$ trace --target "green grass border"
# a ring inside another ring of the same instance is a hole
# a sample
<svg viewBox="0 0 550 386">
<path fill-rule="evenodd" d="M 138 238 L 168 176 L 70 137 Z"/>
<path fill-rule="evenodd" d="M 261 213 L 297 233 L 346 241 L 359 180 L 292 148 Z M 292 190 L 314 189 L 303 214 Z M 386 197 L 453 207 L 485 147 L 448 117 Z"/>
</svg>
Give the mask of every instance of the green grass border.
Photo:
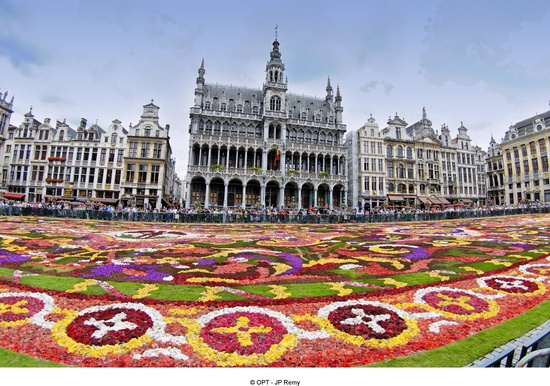
<svg viewBox="0 0 550 386">
<path fill-rule="evenodd" d="M 393 368 L 437 368 L 464 367 L 512 340 L 520 337 L 548 320 L 550 313 L 550 299 L 542 303 L 528 311 L 499 325 L 470 337 L 430 351 L 368 365 L 362 368 L 382 367 Z M 31 367 L 68 367 L 63 364 L 42 360 L 0 348 L 0 367 L 6 368 Z"/>
</svg>

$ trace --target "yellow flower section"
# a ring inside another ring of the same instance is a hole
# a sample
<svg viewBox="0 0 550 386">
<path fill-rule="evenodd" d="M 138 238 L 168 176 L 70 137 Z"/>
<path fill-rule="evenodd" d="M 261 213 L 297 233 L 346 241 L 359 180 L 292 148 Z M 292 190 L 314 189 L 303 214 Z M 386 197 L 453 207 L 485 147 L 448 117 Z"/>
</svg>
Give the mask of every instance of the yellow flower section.
<svg viewBox="0 0 550 386">
<path fill-rule="evenodd" d="M 287 292 L 286 293 L 287 287 L 282 286 L 278 285 L 270 285 L 268 286 L 272 289 L 269 292 L 275 295 L 274 299 L 282 299 L 287 298 L 291 296 L 291 293 Z"/>
<path fill-rule="evenodd" d="M 326 284 L 330 286 L 332 290 L 336 291 L 339 293 L 336 295 L 341 296 L 345 296 L 350 294 L 353 293 L 353 290 L 344 287 L 344 284 L 340 283 L 332 283 L 328 282 L 324 284 Z"/>
<path fill-rule="evenodd" d="M 12 304 L 0 304 L 0 315 L 8 312 L 16 315 L 19 314 L 28 314 L 29 310 L 24 307 L 28 304 L 27 300 L 22 300 Z M 26 318 L 21 320 L 13 321 L 0 321 L 0 327 L 6 328 L 10 328 L 24 325 L 28 322 L 30 318 Z"/>
<path fill-rule="evenodd" d="M 152 340 L 147 334 L 134 338 L 127 342 L 122 344 L 100 346 L 86 345 L 75 341 L 67 335 L 66 331 L 71 322 L 78 316 L 78 312 L 73 311 L 69 311 L 66 318 L 56 323 L 51 330 L 52 337 L 59 345 L 67 348 L 68 352 L 90 357 L 98 358 L 103 357 L 109 354 L 123 354 L 131 350 L 142 346 L 151 342 Z"/>
<path fill-rule="evenodd" d="M 137 293 L 133 296 L 133 298 L 138 299 L 144 298 L 149 296 L 151 292 L 155 291 L 159 289 L 159 287 L 153 284 L 144 284 L 142 288 L 138 289 Z"/>
<path fill-rule="evenodd" d="M 263 354 L 241 355 L 234 353 L 221 352 L 210 347 L 200 336 L 201 326 L 197 321 L 188 319 L 182 319 L 178 321 L 184 326 L 187 327 L 188 331 L 186 336 L 189 343 L 195 352 L 203 358 L 214 362 L 216 365 L 224 367 L 233 366 L 241 366 L 268 365 L 282 357 L 287 351 L 294 348 L 298 345 L 299 341 L 297 337 L 291 334 L 286 334 L 280 342 L 271 346 L 269 350 Z"/>
<path fill-rule="evenodd" d="M 425 305 L 427 309 L 436 312 L 445 316 L 452 319 L 456 319 L 464 321 L 472 321 L 480 318 L 487 319 L 497 315 L 500 309 L 499 305 L 494 300 L 490 299 L 484 299 L 488 304 L 488 310 L 477 313 L 474 313 L 466 315 L 457 314 L 440 309 L 432 306 L 428 304 Z M 470 306 L 466 303 L 464 303 L 464 309 L 469 309 Z M 456 299 L 451 300 L 456 302 Z M 442 301 L 445 302 L 444 298 Z"/>
</svg>

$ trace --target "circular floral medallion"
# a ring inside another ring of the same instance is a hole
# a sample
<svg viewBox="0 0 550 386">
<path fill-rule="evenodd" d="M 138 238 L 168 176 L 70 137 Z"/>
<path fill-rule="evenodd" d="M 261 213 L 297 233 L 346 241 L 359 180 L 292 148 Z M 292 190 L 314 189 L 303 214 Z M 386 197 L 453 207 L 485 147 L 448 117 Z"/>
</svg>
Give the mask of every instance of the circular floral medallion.
<svg viewBox="0 0 550 386">
<path fill-rule="evenodd" d="M 549 276 L 550 276 L 550 264 L 529 264 L 520 267 L 520 270 L 522 273 L 534 275 Z"/>
<path fill-rule="evenodd" d="M 289 331 L 295 330 L 292 320 L 278 312 L 257 307 L 236 307 L 216 311 L 203 316 L 195 321 L 188 320 L 188 342 L 198 354 L 205 358 L 213 361 L 220 366 L 266 365 L 280 358 L 284 353 L 298 345 L 298 338 Z"/>
<path fill-rule="evenodd" d="M 321 319 L 317 321 L 330 334 L 345 341 L 358 345 L 368 345 L 378 347 L 391 347 L 407 343 L 410 339 L 418 334 L 417 322 L 408 318 L 406 313 L 388 304 L 374 301 L 358 300 L 356 301 L 337 302 L 319 309 L 318 315 Z"/>
<path fill-rule="evenodd" d="M 513 276 L 504 276 L 500 275 L 498 276 L 494 276 L 479 278 L 477 283 L 483 288 L 489 288 L 496 291 L 508 294 L 522 295 L 527 296 L 538 295 L 544 293 L 546 290 L 543 284 L 534 280 L 530 279 Z"/>
<path fill-rule="evenodd" d="M 52 330 L 52 336 L 60 345 L 66 347 L 71 352 L 93 357 L 98 357 L 111 353 L 120 354 L 149 342 L 155 338 L 163 341 L 164 335 L 165 321 L 159 312 L 141 304 L 125 303 L 93 307 L 77 312 L 70 313 L 68 317 L 56 323 Z"/>
<path fill-rule="evenodd" d="M 48 327 L 48 322 L 44 322 L 44 316 L 50 313 L 55 307 L 53 298 L 46 294 L 40 293 L 20 292 L 22 293 L 8 292 L 0 294 L 0 327 L 8 328 L 22 325 L 29 322 L 42 326 Z"/>
<path fill-rule="evenodd" d="M 441 313 L 448 317 L 463 320 L 470 320 L 480 318 L 488 318 L 496 315 L 499 309 L 498 304 L 493 300 L 483 298 L 481 295 L 471 291 L 446 287 L 437 287 L 435 288 L 425 288 L 416 292 L 415 297 L 415 303 L 425 304 L 436 312 Z"/>
</svg>

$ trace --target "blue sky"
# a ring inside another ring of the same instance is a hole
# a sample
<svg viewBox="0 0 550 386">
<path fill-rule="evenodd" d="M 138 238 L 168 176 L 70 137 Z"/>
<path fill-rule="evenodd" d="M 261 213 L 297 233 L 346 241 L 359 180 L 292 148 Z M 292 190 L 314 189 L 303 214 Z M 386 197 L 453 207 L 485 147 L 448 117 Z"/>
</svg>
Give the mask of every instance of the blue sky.
<svg viewBox="0 0 550 386">
<path fill-rule="evenodd" d="M 446 123 L 454 136 L 462 121 L 475 143 L 486 150 L 492 134 L 498 142 L 511 124 L 547 110 L 550 97 L 550 52 L 547 48 L 550 5 L 547 0 L 498 0 L 349 1 L 301 0 L 262 1 L 94 0 L 0 0 L 0 92 L 16 96 L 12 124 L 19 125 L 31 106 L 36 119 L 66 120 L 75 129 L 82 117 L 105 128 L 116 118 L 126 126 L 137 123 L 143 106 L 153 100 L 160 108 L 160 124 L 170 124 L 172 145 L 179 176 L 184 179 L 187 162 L 189 110 L 193 103 L 195 83 L 200 62 L 204 57 L 207 82 L 261 88 L 276 27 L 290 92 L 324 97 L 328 75 L 333 87 L 340 86 L 348 131 L 359 129 L 372 114 L 382 128 L 396 113 L 411 124 L 421 119 L 423 106 L 437 130 Z"/>
</svg>

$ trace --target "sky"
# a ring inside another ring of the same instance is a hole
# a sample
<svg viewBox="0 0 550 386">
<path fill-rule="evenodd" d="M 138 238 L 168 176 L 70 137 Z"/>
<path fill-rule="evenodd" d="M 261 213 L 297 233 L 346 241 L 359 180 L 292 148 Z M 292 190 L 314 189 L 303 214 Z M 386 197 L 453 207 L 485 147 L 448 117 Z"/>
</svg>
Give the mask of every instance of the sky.
<svg viewBox="0 0 550 386">
<path fill-rule="evenodd" d="M 144 106 L 152 100 L 159 107 L 160 125 L 169 124 L 172 148 L 179 177 L 185 179 L 188 156 L 189 120 L 200 63 L 204 58 L 206 82 L 262 88 L 273 40 L 277 34 L 290 93 L 324 97 L 328 76 L 333 87 L 339 86 L 344 110 L 343 120 L 349 132 L 359 129 L 371 115 L 382 129 L 396 113 L 410 125 L 421 119 L 423 106 L 436 131 L 445 123 L 455 137 L 462 121 L 475 145 L 487 150 L 491 137 L 500 142 L 510 125 L 550 109 L 550 51 L 548 47 L 550 4 L 547 0 L 481 0 L 363 1 L 289 0 L 270 1 L 94 0 L 0 0 L 0 92 L 15 96 L 11 125 L 19 126 L 31 107 L 36 120 L 65 120 L 72 128 L 78 127 L 81 117 L 106 129 L 114 119 L 119 119 L 125 128 L 138 122 Z"/>
</svg>

